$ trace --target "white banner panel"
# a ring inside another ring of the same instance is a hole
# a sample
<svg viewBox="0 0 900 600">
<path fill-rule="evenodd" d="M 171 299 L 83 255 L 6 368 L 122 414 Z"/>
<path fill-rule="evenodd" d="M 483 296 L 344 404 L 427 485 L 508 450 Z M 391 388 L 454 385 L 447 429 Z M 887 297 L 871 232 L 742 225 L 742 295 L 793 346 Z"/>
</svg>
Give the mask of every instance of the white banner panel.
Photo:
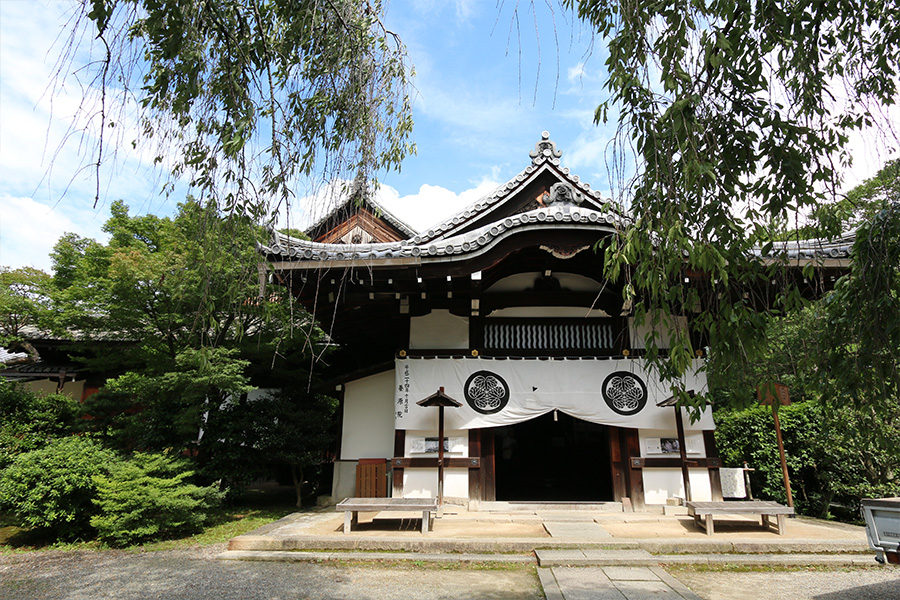
<svg viewBox="0 0 900 600">
<path fill-rule="evenodd" d="M 395 429 L 437 430 L 438 409 L 421 407 L 415 404 L 443 387 L 444 393 L 462 403 L 462 408 L 445 408 L 445 429 L 470 429 L 515 424 L 541 415 L 555 409 L 580 419 L 598 424 L 645 429 L 676 430 L 674 408 L 659 408 L 655 405 L 672 394 L 646 369 L 642 359 L 588 360 L 453 358 L 406 358 L 396 360 Z M 715 427 L 710 411 L 706 410 L 698 422 L 692 424 L 686 413 L 684 420 L 686 430 L 709 430 Z M 685 389 L 706 392 L 706 376 L 695 372 L 686 378 Z"/>
</svg>

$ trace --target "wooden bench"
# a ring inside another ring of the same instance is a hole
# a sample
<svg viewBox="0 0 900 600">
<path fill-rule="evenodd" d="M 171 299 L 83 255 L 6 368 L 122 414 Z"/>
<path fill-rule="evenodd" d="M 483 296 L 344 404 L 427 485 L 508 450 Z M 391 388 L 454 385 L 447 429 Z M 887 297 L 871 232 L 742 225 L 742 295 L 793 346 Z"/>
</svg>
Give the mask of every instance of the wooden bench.
<svg viewBox="0 0 900 600">
<path fill-rule="evenodd" d="M 719 515 L 743 515 L 747 514 L 760 515 L 762 520 L 762 526 L 767 528 L 771 526 L 770 517 L 775 516 L 777 520 L 777 531 L 778 535 L 784 535 L 785 523 L 785 516 L 794 514 L 794 509 L 772 501 L 728 501 L 706 502 L 688 501 L 686 503 L 688 514 L 694 517 L 695 522 L 706 530 L 707 535 L 713 535 L 714 531 L 713 517 Z"/>
<path fill-rule="evenodd" d="M 336 509 L 345 513 L 343 530 L 345 534 L 351 532 L 353 525 L 358 525 L 358 512 L 407 511 L 422 511 L 422 534 L 427 533 L 430 527 L 431 513 L 437 512 L 437 498 L 348 498 L 337 504 Z"/>
</svg>

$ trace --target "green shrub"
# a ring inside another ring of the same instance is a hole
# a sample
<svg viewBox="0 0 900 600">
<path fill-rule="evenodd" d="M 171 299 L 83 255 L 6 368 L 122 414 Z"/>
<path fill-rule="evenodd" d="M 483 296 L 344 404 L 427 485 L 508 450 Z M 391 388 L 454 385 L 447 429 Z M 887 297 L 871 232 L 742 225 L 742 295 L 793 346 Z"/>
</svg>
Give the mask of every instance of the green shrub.
<svg viewBox="0 0 900 600">
<path fill-rule="evenodd" d="M 76 425 L 79 406 L 77 401 L 65 395 L 54 394 L 43 396 L 30 391 L 18 384 L 0 379 L 0 470 L 6 467 L 20 454 L 43 447 L 49 439 L 70 434 Z"/>
<path fill-rule="evenodd" d="M 799 513 L 822 518 L 831 517 L 836 509 L 843 509 L 844 516 L 858 515 L 859 500 L 865 497 L 897 496 L 900 492 L 900 431 L 897 427 L 897 417 L 877 418 L 849 408 L 830 410 L 815 401 L 810 400 L 781 407 L 779 413 L 788 468 L 795 505 Z M 753 496 L 785 502 L 786 496 L 771 408 L 758 406 L 742 410 L 716 410 L 716 440 L 720 456 L 726 466 L 740 466 L 744 460 L 756 471 L 750 474 Z"/>
<path fill-rule="evenodd" d="M 51 441 L 46 447 L 18 455 L 9 467 L 0 473 L 0 503 L 13 513 L 27 526 L 47 530 L 59 539 L 73 539 L 90 533 L 90 519 L 96 512 L 93 500 L 96 494 L 95 475 L 104 472 L 116 463 L 116 455 L 87 437 L 70 436 Z"/>
<path fill-rule="evenodd" d="M 107 473 L 99 474 L 94 477 L 98 492 L 94 502 L 100 511 L 91 520 L 91 525 L 97 529 L 98 538 L 114 546 L 122 546 L 145 541 L 200 531 L 206 519 L 205 512 L 221 499 L 214 487 L 201 488 L 186 482 L 194 473 L 186 468 L 185 461 L 175 460 L 164 455 L 136 453 L 131 459 L 114 463 Z"/>
</svg>

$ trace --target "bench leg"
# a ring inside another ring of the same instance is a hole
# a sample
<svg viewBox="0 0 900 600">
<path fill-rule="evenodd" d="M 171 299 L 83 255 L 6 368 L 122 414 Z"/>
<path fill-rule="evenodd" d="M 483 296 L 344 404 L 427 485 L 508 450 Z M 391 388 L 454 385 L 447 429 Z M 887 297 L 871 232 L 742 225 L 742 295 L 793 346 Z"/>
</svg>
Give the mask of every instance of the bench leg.
<svg viewBox="0 0 900 600">
<path fill-rule="evenodd" d="M 353 511 L 345 511 L 343 529 L 344 534 L 350 533 L 352 529 L 353 516 L 355 516 Z"/>
<path fill-rule="evenodd" d="M 786 515 L 778 514 L 777 519 L 778 535 L 785 535 Z"/>
<path fill-rule="evenodd" d="M 708 536 L 714 535 L 714 528 L 713 515 L 709 514 L 705 516 L 706 528 L 706 532 Z"/>
<path fill-rule="evenodd" d="M 771 524 L 770 525 L 769 515 L 764 514 L 762 515 L 761 516 L 762 526 L 766 528 L 767 529 L 769 529 Z"/>
<path fill-rule="evenodd" d="M 422 519 L 422 533 L 425 534 L 429 531 L 430 511 L 424 509 Z"/>
</svg>

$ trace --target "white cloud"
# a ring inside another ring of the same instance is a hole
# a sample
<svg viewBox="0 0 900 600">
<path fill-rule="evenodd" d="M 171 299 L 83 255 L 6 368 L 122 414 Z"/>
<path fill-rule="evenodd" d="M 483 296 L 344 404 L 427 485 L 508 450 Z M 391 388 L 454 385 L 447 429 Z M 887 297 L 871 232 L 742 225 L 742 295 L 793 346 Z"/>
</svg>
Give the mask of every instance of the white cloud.
<svg viewBox="0 0 900 600">
<path fill-rule="evenodd" d="M 63 51 L 71 24 L 68 20 L 74 5 L 68 3 L 0 2 L 2 33 L 0 37 L 0 154 L 0 192 L 14 196 L 31 196 L 56 205 L 62 199 L 77 199 L 77 204 L 91 207 L 99 190 L 100 206 L 120 198 L 149 210 L 171 210 L 175 205 L 162 206 L 159 201 L 159 171 L 152 168 L 153 148 L 131 149 L 130 143 L 141 135 L 135 123 L 117 122 L 117 127 L 106 129 L 107 142 L 119 142 L 107 146 L 99 176 L 100 186 L 97 190 L 97 173 L 90 163 L 94 161 L 96 124 L 91 124 L 84 116 L 98 113 L 99 99 L 94 97 L 83 98 L 88 86 L 78 80 L 82 73 L 67 75 L 65 69 L 57 73 L 57 58 Z M 112 88 L 107 96 L 107 109 L 113 111 L 122 95 Z M 89 53 L 82 50 L 68 66 L 74 69 L 90 60 Z M 125 107 L 124 112 L 134 114 L 134 104 Z"/>
<path fill-rule="evenodd" d="M 499 183 L 486 179 L 475 187 L 457 193 L 442 187 L 425 184 L 420 187 L 417 193 L 401 197 L 395 188 L 385 185 L 378 190 L 377 199 L 388 210 L 416 230 L 424 231 L 472 204 L 498 187 Z"/>
<path fill-rule="evenodd" d="M 106 236 L 100 228 L 103 221 L 96 212 L 77 214 L 75 220 L 61 210 L 38 202 L 30 198 L 11 196 L 3 193 L 0 197 L 0 265 L 16 268 L 30 266 L 50 272 L 51 266 L 49 255 L 60 236 L 68 232 L 75 232 L 84 237 L 90 237 L 104 241 Z"/>
<path fill-rule="evenodd" d="M 568 68 L 567 73 L 567 79 L 570 84 L 580 83 L 585 76 L 585 65 L 584 61 L 580 61 L 580 62 L 573 66 Z"/>
</svg>

